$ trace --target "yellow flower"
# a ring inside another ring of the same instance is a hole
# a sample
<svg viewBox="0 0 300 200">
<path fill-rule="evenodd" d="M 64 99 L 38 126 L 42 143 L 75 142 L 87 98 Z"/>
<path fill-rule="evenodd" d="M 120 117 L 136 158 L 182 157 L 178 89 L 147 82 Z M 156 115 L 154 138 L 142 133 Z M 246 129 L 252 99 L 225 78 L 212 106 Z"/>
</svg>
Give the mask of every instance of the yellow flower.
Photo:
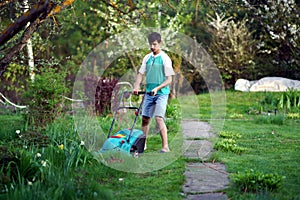
<svg viewBox="0 0 300 200">
<path fill-rule="evenodd" d="M 62 150 L 64 149 L 64 145 L 62 144 L 57 146 L 59 147 L 58 148 Z"/>
</svg>

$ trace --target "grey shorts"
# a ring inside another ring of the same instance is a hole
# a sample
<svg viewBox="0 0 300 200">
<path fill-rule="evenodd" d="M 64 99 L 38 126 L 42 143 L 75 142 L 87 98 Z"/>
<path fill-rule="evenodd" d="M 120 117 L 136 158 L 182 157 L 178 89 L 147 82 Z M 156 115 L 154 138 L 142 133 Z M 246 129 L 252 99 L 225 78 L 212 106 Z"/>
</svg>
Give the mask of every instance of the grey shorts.
<svg viewBox="0 0 300 200">
<path fill-rule="evenodd" d="M 150 117 L 150 118 L 158 116 L 163 118 L 165 117 L 166 109 L 168 101 L 168 97 L 169 95 L 162 94 L 158 94 L 154 96 L 149 96 L 151 95 L 146 94 L 143 105 L 142 114 L 142 116 Z"/>
</svg>

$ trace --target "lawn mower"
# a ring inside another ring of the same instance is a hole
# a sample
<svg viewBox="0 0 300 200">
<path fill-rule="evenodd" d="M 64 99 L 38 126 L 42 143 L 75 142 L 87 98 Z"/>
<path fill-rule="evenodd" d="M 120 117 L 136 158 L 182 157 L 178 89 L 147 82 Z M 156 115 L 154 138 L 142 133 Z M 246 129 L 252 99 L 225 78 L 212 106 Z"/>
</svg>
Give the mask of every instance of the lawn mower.
<svg viewBox="0 0 300 200">
<path fill-rule="evenodd" d="M 135 157 L 137 157 L 144 152 L 144 149 L 146 138 L 145 134 L 140 130 L 134 128 L 136 124 L 136 122 L 139 116 L 140 115 L 146 92 L 139 92 L 138 95 L 143 95 L 142 98 L 141 102 L 138 107 L 132 106 L 120 106 L 124 98 L 129 98 L 132 93 L 128 91 L 126 91 L 121 94 L 120 100 L 116 109 L 115 109 L 113 118 L 109 131 L 107 138 L 102 147 L 100 150 L 101 153 L 116 151 L 121 151 L 132 155 Z M 114 125 L 115 124 L 116 116 L 120 110 L 125 110 L 123 109 L 135 110 L 135 115 L 133 123 L 131 127 L 126 129 L 123 129 L 112 135 L 111 133 Z M 149 93 L 150 96 L 153 93 Z"/>
</svg>

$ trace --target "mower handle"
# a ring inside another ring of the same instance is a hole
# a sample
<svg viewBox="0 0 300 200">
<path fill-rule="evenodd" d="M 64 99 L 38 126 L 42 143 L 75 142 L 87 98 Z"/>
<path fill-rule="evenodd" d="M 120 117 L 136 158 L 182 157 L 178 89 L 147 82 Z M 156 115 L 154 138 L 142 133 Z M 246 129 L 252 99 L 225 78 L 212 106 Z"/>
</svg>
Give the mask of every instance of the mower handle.
<svg viewBox="0 0 300 200">
<path fill-rule="evenodd" d="M 139 95 L 146 94 L 152 96 L 154 96 L 154 92 L 153 91 L 149 92 L 142 91 L 138 91 L 138 93 L 134 95 Z M 131 91 L 131 93 L 132 93 L 132 92 Z"/>
</svg>

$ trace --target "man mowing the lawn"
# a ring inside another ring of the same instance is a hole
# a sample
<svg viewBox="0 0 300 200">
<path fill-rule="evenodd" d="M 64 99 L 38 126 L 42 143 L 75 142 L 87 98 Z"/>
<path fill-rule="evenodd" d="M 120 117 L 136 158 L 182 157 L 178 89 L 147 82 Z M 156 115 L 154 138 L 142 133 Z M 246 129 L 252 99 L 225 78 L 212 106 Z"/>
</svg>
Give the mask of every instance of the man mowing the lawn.
<svg viewBox="0 0 300 200">
<path fill-rule="evenodd" d="M 164 121 L 164 118 L 168 101 L 168 98 L 170 91 L 169 85 L 172 81 L 172 77 L 175 73 L 172 67 L 172 62 L 170 58 L 161 48 L 162 42 L 160 33 L 154 32 L 148 35 L 148 41 L 150 46 L 151 52 L 145 56 L 143 60 L 137 76 L 135 82 L 133 92 L 136 95 L 140 89 L 140 85 L 144 74 L 146 77 L 146 91 L 147 93 L 145 97 L 144 102 L 142 113 L 142 130 L 146 136 L 146 139 L 149 129 L 150 118 L 154 118 L 160 131 L 160 135 L 162 140 L 162 146 L 161 153 L 169 152 L 170 150 L 168 144 L 167 128 Z M 150 96 L 149 92 L 153 92 Z M 146 143 L 145 148 L 146 150 Z"/>
</svg>

